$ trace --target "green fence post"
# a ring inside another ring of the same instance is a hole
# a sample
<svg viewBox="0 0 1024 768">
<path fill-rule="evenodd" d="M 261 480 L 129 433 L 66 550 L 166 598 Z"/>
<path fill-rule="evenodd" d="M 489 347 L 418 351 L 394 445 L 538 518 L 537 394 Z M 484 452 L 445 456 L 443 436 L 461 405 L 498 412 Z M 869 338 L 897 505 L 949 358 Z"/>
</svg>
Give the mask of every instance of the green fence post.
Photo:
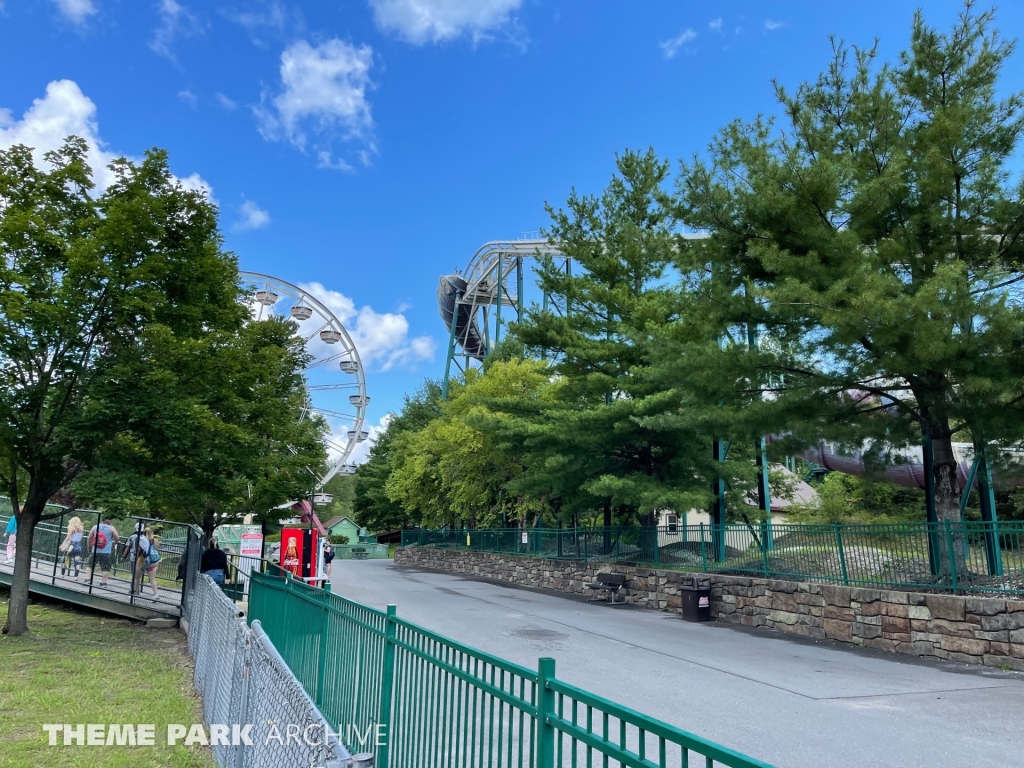
<svg viewBox="0 0 1024 768">
<path fill-rule="evenodd" d="M 769 569 L 768 554 L 769 544 L 769 531 L 767 521 L 760 520 L 761 546 L 764 576 L 765 578 L 769 578 Z"/>
<path fill-rule="evenodd" d="M 290 626 L 288 615 L 291 602 L 291 591 L 292 573 L 287 571 L 284 573 L 284 585 L 285 595 L 280 626 L 286 627 Z M 279 653 L 288 660 L 286 656 L 285 639 L 290 635 L 283 635 L 277 632 L 275 627 L 275 635 L 281 640 L 279 641 L 272 635 L 271 639 L 277 646 Z M 265 625 L 263 630 L 267 631 Z"/>
<path fill-rule="evenodd" d="M 949 560 L 949 567 L 951 576 L 953 593 L 957 595 L 958 585 L 958 571 L 955 557 L 955 553 L 951 528 L 950 521 L 946 518 L 944 521 L 944 530 L 947 544 L 947 548 Z"/>
<path fill-rule="evenodd" d="M 842 535 L 842 529 L 839 522 L 835 520 L 834 525 L 836 540 L 840 563 L 843 585 L 849 585 L 849 580 Z"/>
<path fill-rule="evenodd" d="M 708 572 L 705 540 L 704 525 L 702 521 L 700 524 L 700 547 L 702 563 L 702 572 Z"/>
<path fill-rule="evenodd" d="M 388 605 L 386 611 L 385 638 L 381 684 L 381 692 L 380 711 L 377 726 L 384 726 L 385 737 L 377 752 L 375 765 L 379 768 L 389 768 L 389 754 L 392 735 L 391 729 L 392 719 L 392 700 L 394 677 L 396 647 L 394 642 L 396 630 L 396 605 Z"/>
<path fill-rule="evenodd" d="M 538 768 L 555 768 L 555 728 L 550 721 L 555 715 L 555 694 L 548 686 L 548 682 L 555 678 L 555 658 L 543 657 L 538 660 L 537 703 L 537 709 L 536 713 Z"/>
<path fill-rule="evenodd" d="M 327 665 L 326 661 L 325 646 L 328 633 L 329 602 L 331 593 L 330 582 L 324 582 L 320 605 L 321 613 L 320 629 L 318 647 L 318 664 L 316 690 L 314 700 L 321 708 L 325 700 L 323 692 L 324 688 L 324 679 Z"/>
</svg>

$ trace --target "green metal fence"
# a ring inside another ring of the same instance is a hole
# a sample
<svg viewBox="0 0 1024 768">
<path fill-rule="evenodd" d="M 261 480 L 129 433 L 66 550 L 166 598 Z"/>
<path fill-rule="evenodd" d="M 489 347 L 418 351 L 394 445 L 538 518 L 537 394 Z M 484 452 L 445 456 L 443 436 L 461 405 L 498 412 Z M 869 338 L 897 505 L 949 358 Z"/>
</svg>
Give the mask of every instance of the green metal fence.
<svg viewBox="0 0 1024 768">
<path fill-rule="evenodd" d="M 686 570 L 817 581 L 856 586 L 1012 594 L 1024 594 L 1024 522 L 964 522 L 843 525 L 778 524 L 768 523 L 687 526 L 533 529 L 403 530 L 402 545 L 488 552 L 579 561 L 616 562 Z"/>
<path fill-rule="evenodd" d="M 769 768 L 766 764 L 557 680 L 554 659 L 542 658 L 535 671 L 450 640 L 397 617 L 394 605 L 382 612 L 292 579 L 273 567 L 272 574 L 251 573 L 249 621 L 258 620 L 296 676 L 352 752 L 373 751 L 377 768 L 575 768 L 585 766 L 655 768 L 722 765 L 737 768 Z"/>
</svg>

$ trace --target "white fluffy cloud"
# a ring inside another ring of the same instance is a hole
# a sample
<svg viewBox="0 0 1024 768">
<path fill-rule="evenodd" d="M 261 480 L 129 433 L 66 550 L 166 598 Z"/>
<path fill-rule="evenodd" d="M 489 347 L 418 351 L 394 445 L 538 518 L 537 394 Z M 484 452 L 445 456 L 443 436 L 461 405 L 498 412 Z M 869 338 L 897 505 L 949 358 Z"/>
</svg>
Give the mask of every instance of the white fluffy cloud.
<svg viewBox="0 0 1024 768">
<path fill-rule="evenodd" d="M 406 0 L 369 0 L 377 26 L 384 31 L 394 34 L 415 45 L 448 41 L 467 34 L 475 41 L 487 38 L 489 34 L 513 22 L 513 13 L 523 5 L 521 0 Z"/>
<path fill-rule="evenodd" d="M 314 47 L 306 41 L 299 41 L 287 47 L 282 54 L 280 71 L 282 88 L 280 93 L 255 109 L 261 134 L 268 140 L 284 139 L 305 150 L 311 132 L 328 143 L 333 138 L 370 140 L 373 123 L 370 105 L 365 95 L 371 86 L 370 72 L 373 62 L 373 51 L 367 44 L 357 47 L 339 39 L 333 39 Z"/>
<path fill-rule="evenodd" d="M 106 166 L 123 154 L 109 151 L 99 135 L 95 104 L 83 93 L 73 80 L 61 80 L 48 83 L 44 98 L 34 100 L 32 105 L 19 120 L 14 119 L 10 110 L 0 108 L 0 148 L 6 149 L 19 143 L 32 147 L 36 163 L 43 166 L 45 152 L 61 148 L 66 136 L 73 135 L 85 139 L 88 145 L 87 161 L 92 168 L 97 186 L 102 189 L 110 185 L 115 178 Z M 211 186 L 196 173 L 178 180 L 188 189 L 205 191 L 212 196 Z"/>
<path fill-rule="evenodd" d="M 63 16 L 75 24 L 81 25 L 87 21 L 89 16 L 97 14 L 97 9 L 91 0 L 52 0 Z"/>
<path fill-rule="evenodd" d="M 180 35 L 192 35 L 202 33 L 202 27 L 198 19 L 183 6 L 175 0 L 161 0 L 158 9 L 160 24 L 154 32 L 154 36 L 149 45 L 150 49 L 174 62 L 175 58 L 171 47 L 176 37 Z"/>
<path fill-rule="evenodd" d="M 260 229 L 268 225 L 271 220 L 268 212 L 260 208 L 256 202 L 247 199 L 242 205 L 240 211 L 241 215 L 240 219 L 236 222 L 233 228 L 237 231 L 245 231 L 249 230 Z"/>
<path fill-rule="evenodd" d="M 368 460 L 370 450 L 385 430 L 389 422 L 394 418 L 393 414 L 389 413 L 383 416 L 376 425 L 368 425 L 364 423 L 363 428 L 369 435 L 367 440 L 357 444 L 349 458 L 349 462 L 357 465 L 364 463 Z M 331 441 L 339 445 L 345 445 L 347 441 L 347 430 L 332 431 Z"/>
<path fill-rule="evenodd" d="M 661 48 L 666 59 L 670 59 L 676 56 L 680 49 L 697 37 L 697 33 L 691 28 L 687 28 L 677 36 L 668 40 L 662 42 L 658 45 Z"/>
<path fill-rule="evenodd" d="M 381 371 L 385 371 L 410 365 L 416 362 L 433 359 L 435 344 L 432 337 L 424 336 L 409 338 L 409 323 L 401 313 L 377 313 L 370 305 L 357 308 L 354 301 L 340 292 L 327 289 L 319 282 L 298 284 L 300 288 L 318 299 L 330 309 L 346 327 L 354 342 L 364 366 L 377 365 Z"/>
</svg>

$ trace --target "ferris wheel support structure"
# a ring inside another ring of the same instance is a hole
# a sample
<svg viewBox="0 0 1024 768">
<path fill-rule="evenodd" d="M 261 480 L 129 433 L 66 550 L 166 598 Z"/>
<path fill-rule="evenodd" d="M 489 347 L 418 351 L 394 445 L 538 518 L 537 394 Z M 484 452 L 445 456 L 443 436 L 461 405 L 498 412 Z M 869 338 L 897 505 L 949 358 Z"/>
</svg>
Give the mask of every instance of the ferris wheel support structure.
<svg viewBox="0 0 1024 768">
<path fill-rule="evenodd" d="M 308 468 L 315 479 L 315 494 L 336 474 L 353 474 L 356 467 L 349 461 L 357 444 L 369 438 L 364 427 L 366 407 L 370 399 L 367 395 L 364 371 L 358 351 L 348 331 L 330 308 L 310 292 L 279 278 L 255 272 L 239 271 L 239 282 L 254 289 L 251 307 L 254 320 L 258 321 L 272 317 L 286 317 L 298 325 L 297 334 L 303 341 L 312 358 L 305 368 L 308 398 L 299 418 L 304 419 L 315 413 L 325 419 L 331 428 L 331 434 L 324 441 L 328 449 L 329 459 L 325 468 Z"/>
</svg>

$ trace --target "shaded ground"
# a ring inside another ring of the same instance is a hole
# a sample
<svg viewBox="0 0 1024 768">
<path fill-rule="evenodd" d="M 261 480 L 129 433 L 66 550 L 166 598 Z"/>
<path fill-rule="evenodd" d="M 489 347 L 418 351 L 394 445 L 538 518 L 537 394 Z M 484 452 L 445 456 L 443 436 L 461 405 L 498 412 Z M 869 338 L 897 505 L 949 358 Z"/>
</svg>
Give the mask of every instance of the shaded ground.
<svg viewBox="0 0 1024 768">
<path fill-rule="evenodd" d="M 672 614 L 602 605 L 551 592 L 524 589 L 447 574 L 397 567 L 390 561 L 334 561 L 332 590 L 374 607 L 397 604 L 399 616 L 467 644 L 535 669 L 538 656 L 554 656 L 558 678 L 783 768 L 818 768 L 825 766 L 916 768 L 1023 765 L 1024 733 L 1020 726 L 1024 703 L 1024 675 L 961 665 L 927 662 L 822 642 L 796 640 L 769 630 L 742 630 L 722 623 L 689 624 Z"/>
<path fill-rule="evenodd" d="M 29 624 L 34 636 L 23 638 L 0 637 L 0 768 L 34 768 L 38 766 L 58 766 L 118 768 L 213 768 L 212 754 L 205 747 L 166 746 L 167 723 L 202 723 L 199 703 L 191 685 L 192 669 L 183 633 L 176 629 L 149 629 L 139 623 L 75 610 L 52 603 L 33 602 L 29 609 Z M 132 747 L 48 746 L 43 723 L 155 724 L 156 747 Z M 0 626 L 6 621 L 8 593 L 0 590 Z"/>
</svg>

